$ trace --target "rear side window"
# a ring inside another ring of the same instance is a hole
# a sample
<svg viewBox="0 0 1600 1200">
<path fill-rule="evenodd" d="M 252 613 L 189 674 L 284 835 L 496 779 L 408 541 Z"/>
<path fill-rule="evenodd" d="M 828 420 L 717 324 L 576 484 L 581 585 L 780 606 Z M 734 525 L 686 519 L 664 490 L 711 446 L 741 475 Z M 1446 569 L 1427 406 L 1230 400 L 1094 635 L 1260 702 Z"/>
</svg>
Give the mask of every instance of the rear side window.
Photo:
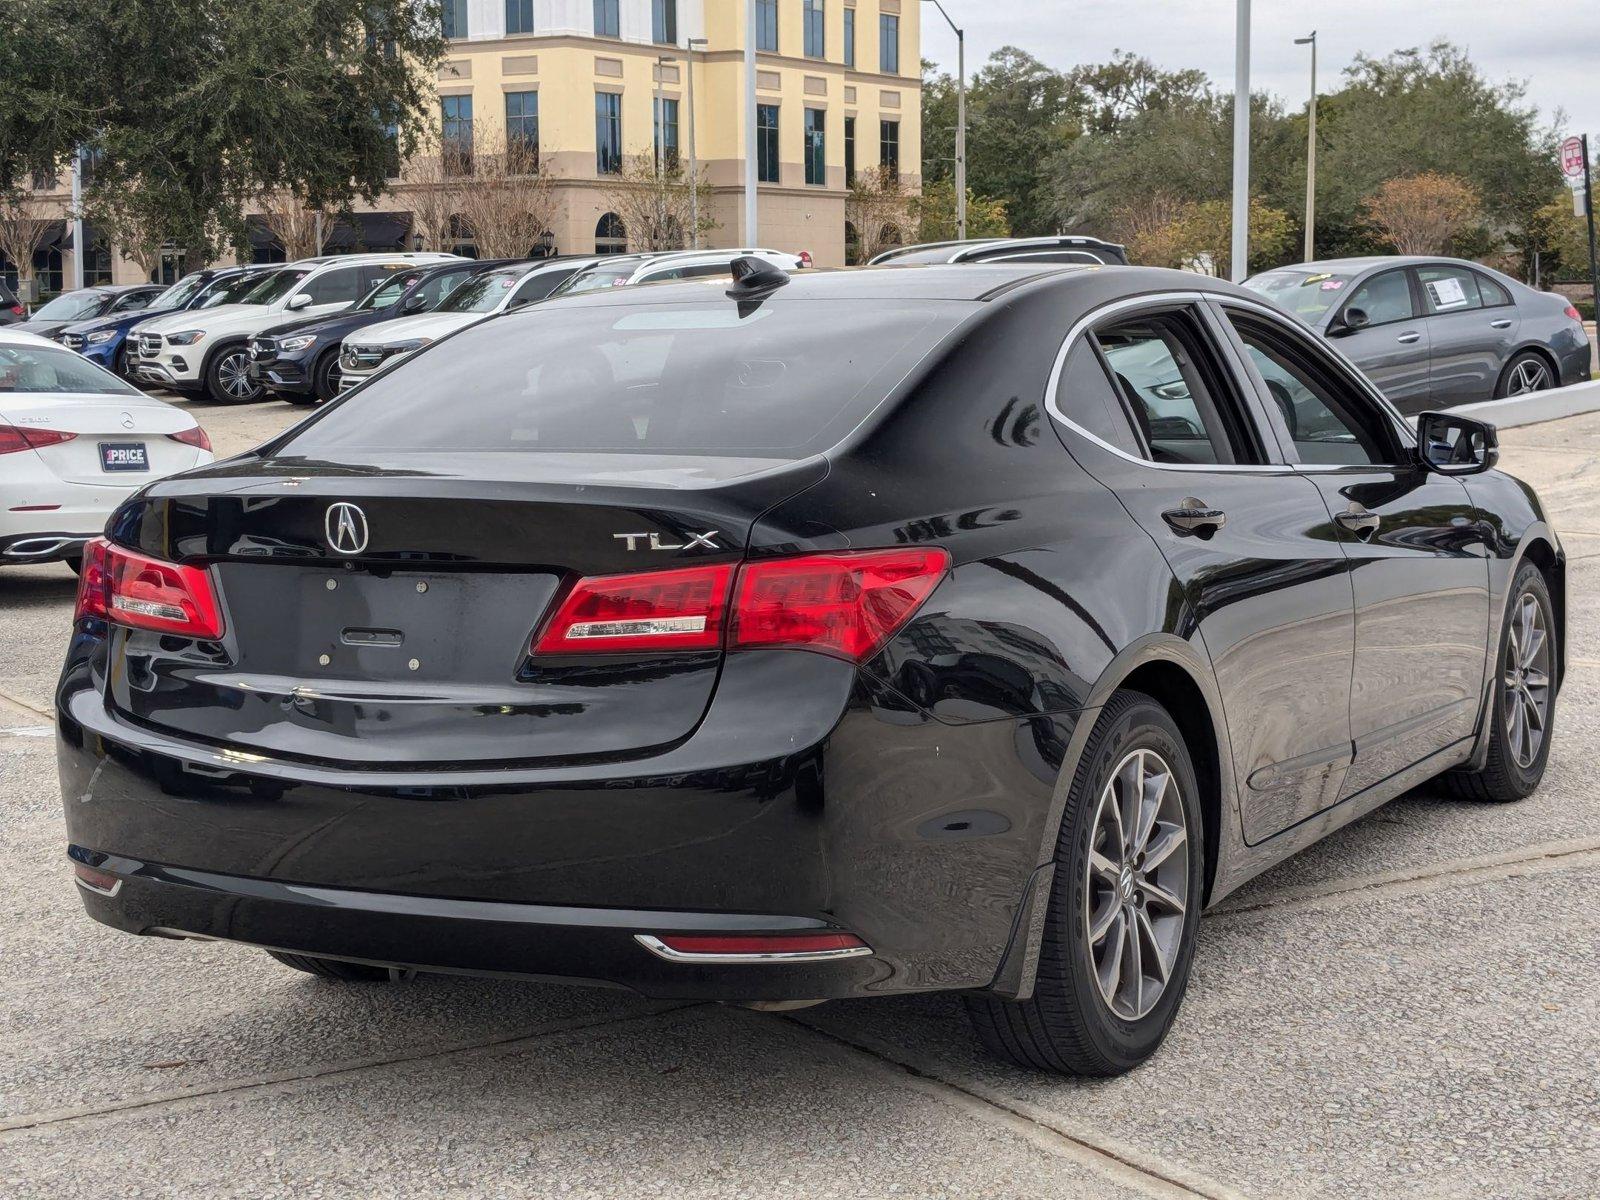
<svg viewBox="0 0 1600 1200">
<path fill-rule="evenodd" d="M 799 458 L 830 448 L 855 427 L 972 308 L 955 302 L 800 301 L 741 307 L 727 300 L 714 304 L 542 305 L 446 338 L 327 409 L 284 444 L 281 453 L 314 455 L 350 451 L 586 451 Z"/>
<path fill-rule="evenodd" d="M 1144 450 L 1136 439 L 1128 415 L 1091 339 L 1079 339 L 1067 356 L 1056 391 L 1055 404 L 1057 411 L 1074 424 L 1103 441 L 1131 455 L 1144 456 Z"/>
<path fill-rule="evenodd" d="M 1442 265 L 1417 268 L 1418 277 L 1422 284 L 1425 300 L 1431 314 L 1471 310 L 1482 306 L 1476 273 L 1464 268 Z"/>
<path fill-rule="evenodd" d="M 1512 301 L 1509 292 L 1497 282 L 1485 275 L 1478 275 L 1477 280 L 1482 301 L 1484 307 L 1496 307 L 1510 305 Z"/>
</svg>

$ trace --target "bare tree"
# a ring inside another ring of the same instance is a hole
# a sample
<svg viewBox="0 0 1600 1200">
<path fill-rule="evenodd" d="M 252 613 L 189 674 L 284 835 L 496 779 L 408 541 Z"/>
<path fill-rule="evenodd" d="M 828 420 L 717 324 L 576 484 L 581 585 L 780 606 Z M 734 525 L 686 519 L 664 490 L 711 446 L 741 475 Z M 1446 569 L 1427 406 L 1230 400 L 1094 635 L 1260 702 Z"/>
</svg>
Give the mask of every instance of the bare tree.
<svg viewBox="0 0 1600 1200">
<path fill-rule="evenodd" d="M 555 219 L 555 204 L 550 177 L 541 165 L 536 148 L 518 139 L 510 139 L 503 151 L 494 153 L 477 152 L 473 155 L 471 184 L 462 195 L 459 210 L 470 227 L 481 258 L 519 258 L 528 256 Z"/>
<path fill-rule="evenodd" d="M 411 211 L 413 233 L 422 237 L 424 250 L 444 252 L 454 242 L 456 217 L 463 213 L 465 198 L 472 185 L 472 173 L 475 165 L 471 142 L 435 135 L 432 142 L 406 164 L 401 177 L 405 186 L 405 197 Z"/>
<path fill-rule="evenodd" d="M 19 282 L 26 283 L 34 277 L 34 256 L 60 220 L 51 216 L 49 208 L 41 198 L 22 187 L 0 192 L 0 251 L 16 268 Z"/>
<path fill-rule="evenodd" d="M 147 277 L 160 267 L 168 234 L 164 219 L 164 209 L 139 188 L 93 189 L 85 199 L 83 215 L 124 258 L 138 263 Z"/>
<path fill-rule="evenodd" d="M 1440 254 L 1446 251 L 1455 237 L 1482 221 L 1482 202 L 1479 193 L 1467 182 L 1455 176 L 1425 172 L 1414 176 L 1389 179 L 1363 203 L 1366 215 L 1400 254 Z"/>
<path fill-rule="evenodd" d="M 845 211 L 847 224 L 855 230 L 856 261 L 864 263 L 885 249 L 905 243 L 915 232 L 915 213 L 899 174 L 891 167 L 859 169 L 846 197 Z"/>
<path fill-rule="evenodd" d="M 286 258 L 291 261 L 315 256 L 321 253 L 322 248 L 319 242 L 319 214 L 306 206 L 302 198 L 289 191 L 276 191 L 262 195 L 260 203 L 260 214 L 263 225 L 284 248 Z"/>
<path fill-rule="evenodd" d="M 710 187 L 703 172 L 693 181 L 675 155 L 658 168 L 654 154 L 642 154 L 626 158 L 619 173 L 607 177 L 610 185 L 606 193 L 606 204 L 623 222 L 631 250 L 646 251 L 683 249 L 688 245 L 691 232 L 703 233 L 717 225 L 710 215 Z M 697 208 L 699 216 L 698 230 L 691 230 Z"/>
</svg>

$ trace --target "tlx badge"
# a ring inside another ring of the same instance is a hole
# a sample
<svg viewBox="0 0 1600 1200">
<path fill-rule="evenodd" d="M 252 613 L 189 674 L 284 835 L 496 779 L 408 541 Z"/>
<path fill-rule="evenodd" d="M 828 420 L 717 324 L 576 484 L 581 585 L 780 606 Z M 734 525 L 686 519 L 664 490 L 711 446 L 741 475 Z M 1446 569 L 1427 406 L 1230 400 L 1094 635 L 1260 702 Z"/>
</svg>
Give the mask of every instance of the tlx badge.
<svg viewBox="0 0 1600 1200">
<path fill-rule="evenodd" d="M 618 533 L 612 535 L 614 539 L 625 541 L 627 550 L 632 551 L 640 549 L 640 542 L 645 543 L 645 547 L 654 551 L 683 551 L 702 547 L 714 550 L 718 548 L 713 540 L 718 531 L 713 530 L 702 533 L 684 531 L 690 540 L 680 544 L 663 541 L 659 533 Z"/>
</svg>

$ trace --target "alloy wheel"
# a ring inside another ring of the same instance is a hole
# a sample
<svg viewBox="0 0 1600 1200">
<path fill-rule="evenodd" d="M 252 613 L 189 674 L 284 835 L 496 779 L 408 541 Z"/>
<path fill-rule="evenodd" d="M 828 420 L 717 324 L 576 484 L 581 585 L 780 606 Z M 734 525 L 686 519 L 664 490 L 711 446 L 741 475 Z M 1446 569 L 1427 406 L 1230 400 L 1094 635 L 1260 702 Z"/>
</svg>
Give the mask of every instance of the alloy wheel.
<svg viewBox="0 0 1600 1200">
<path fill-rule="evenodd" d="M 1177 776 L 1157 752 L 1142 748 L 1129 753 L 1116 768 L 1099 797 L 1087 867 L 1085 919 L 1091 958 L 1101 996 L 1114 1016 L 1134 1021 L 1149 1013 L 1165 991 L 1178 955 L 1187 916 L 1189 862 L 1186 821 Z"/>
<path fill-rule="evenodd" d="M 1528 357 L 1514 367 L 1508 382 L 1507 395 L 1520 395 L 1547 389 L 1551 386 L 1548 368 L 1539 360 Z"/>
<path fill-rule="evenodd" d="M 1550 709 L 1550 644 L 1543 610 L 1533 593 L 1524 593 L 1519 599 L 1513 612 L 1504 656 L 1502 698 L 1504 721 L 1511 755 L 1520 768 L 1527 769 L 1536 761 L 1545 737 Z"/>
<path fill-rule="evenodd" d="M 256 386 L 249 378 L 249 362 L 247 352 L 239 351 L 226 355 L 218 364 L 218 380 L 224 392 L 235 399 L 247 399 L 255 394 Z"/>
</svg>

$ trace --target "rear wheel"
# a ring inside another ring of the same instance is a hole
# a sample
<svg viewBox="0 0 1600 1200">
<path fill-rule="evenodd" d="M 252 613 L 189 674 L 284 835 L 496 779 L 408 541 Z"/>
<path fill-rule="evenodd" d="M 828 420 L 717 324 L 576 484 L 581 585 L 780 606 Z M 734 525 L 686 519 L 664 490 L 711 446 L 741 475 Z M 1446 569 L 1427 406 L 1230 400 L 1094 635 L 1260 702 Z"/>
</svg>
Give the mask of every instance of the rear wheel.
<svg viewBox="0 0 1600 1200">
<path fill-rule="evenodd" d="M 1555 386 L 1555 376 L 1547 361 L 1537 353 L 1530 351 L 1516 355 L 1507 365 L 1496 388 L 1496 398 L 1502 398 L 1546 390 Z"/>
<path fill-rule="evenodd" d="M 249 376 L 249 353 L 244 345 L 222 348 L 207 364 L 205 372 L 206 391 L 214 402 L 221 404 L 240 404 L 253 402 L 261 398 L 264 388 Z"/>
<path fill-rule="evenodd" d="M 1118 692 L 1102 710 L 1077 773 L 1064 813 L 1034 995 L 1023 1002 L 985 996 L 968 998 L 967 1005 L 978 1036 L 991 1051 L 1021 1066 L 1080 1075 L 1116 1075 L 1138 1066 L 1158 1049 L 1175 1017 L 1187 983 L 1201 899 L 1202 834 L 1196 781 L 1188 749 L 1167 711 L 1144 693 Z"/>
<path fill-rule="evenodd" d="M 1512 801 L 1524 798 L 1538 787 L 1547 764 L 1554 713 L 1554 686 L 1557 657 L 1553 612 L 1546 582 L 1535 564 L 1524 562 L 1517 572 L 1504 619 L 1487 717 L 1489 748 L 1482 770 L 1446 774 L 1441 780 L 1448 791 L 1461 798 L 1484 801 Z"/>
<path fill-rule="evenodd" d="M 385 982 L 405 978 L 413 973 L 406 971 L 304 955 L 273 951 L 267 951 L 270 957 L 289 967 L 318 977 L 348 982 Z"/>
</svg>

